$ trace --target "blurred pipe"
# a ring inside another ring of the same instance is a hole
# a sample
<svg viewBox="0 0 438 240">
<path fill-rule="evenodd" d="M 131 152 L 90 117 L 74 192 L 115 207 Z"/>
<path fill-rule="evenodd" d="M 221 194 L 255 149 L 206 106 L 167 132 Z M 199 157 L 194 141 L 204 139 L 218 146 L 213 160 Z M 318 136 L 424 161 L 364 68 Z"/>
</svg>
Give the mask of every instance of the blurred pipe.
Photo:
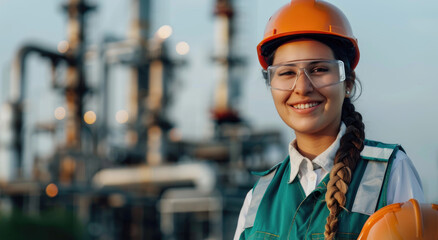
<svg viewBox="0 0 438 240">
<path fill-rule="evenodd" d="M 105 39 L 99 52 L 102 65 L 102 74 L 100 78 L 99 90 L 101 88 L 102 96 L 100 104 L 102 111 L 102 116 L 104 117 L 99 118 L 100 124 L 98 124 L 99 128 L 98 133 L 98 153 L 104 155 L 108 150 L 108 133 L 110 129 L 109 120 L 111 118 L 109 109 L 110 105 L 108 104 L 111 98 L 110 89 L 111 82 L 110 81 L 110 74 L 111 68 L 115 65 L 128 65 L 133 63 L 137 57 L 139 51 L 139 47 L 137 43 L 131 39 L 125 40 Z"/>
<path fill-rule="evenodd" d="M 147 40 L 149 37 L 151 18 L 151 0 L 131 0 L 132 14 L 128 35 L 129 40 L 135 42 L 137 55 L 133 62 L 131 64 L 129 84 L 128 107 L 128 112 L 130 117 L 127 124 L 128 128 L 126 135 L 128 147 L 139 150 L 145 148 L 144 137 L 139 134 L 139 129 L 144 129 L 148 127 L 144 125 L 143 120 L 147 114 L 147 110 L 144 105 L 147 97 L 149 85 L 148 66 L 148 45 Z"/>
<path fill-rule="evenodd" d="M 68 49 L 66 52 L 67 55 L 75 59 L 75 62 L 67 67 L 65 85 L 65 102 L 67 115 L 65 119 L 65 147 L 69 150 L 77 151 L 82 149 L 82 141 L 81 132 L 83 125 L 82 117 L 84 113 L 84 97 L 89 88 L 86 85 L 85 62 L 86 44 L 86 17 L 87 13 L 96 9 L 96 6 L 88 4 L 86 0 L 68 0 L 63 5 L 64 10 L 67 14 L 68 18 L 67 27 L 67 41 L 69 45 Z M 76 179 L 80 181 L 84 181 L 84 179 Z"/>
<path fill-rule="evenodd" d="M 71 64 L 73 60 L 62 54 L 43 47 L 31 44 L 28 44 L 21 47 L 17 53 L 12 68 L 10 91 L 10 103 L 13 109 L 12 111 L 13 115 L 12 117 L 13 121 L 13 144 L 12 149 L 17 159 L 18 176 L 20 176 L 23 152 L 23 138 L 22 134 L 23 124 L 23 101 L 25 93 L 26 80 L 25 75 L 26 65 L 25 65 L 27 57 L 32 53 L 37 53 L 42 57 L 50 59 L 54 69 L 61 59 Z"/>
<path fill-rule="evenodd" d="M 17 53 L 13 66 L 11 78 L 11 100 L 14 102 L 21 102 L 24 97 L 24 86 L 26 86 L 25 81 L 25 63 L 26 59 L 30 53 L 36 53 L 45 58 L 49 58 L 51 61 L 53 66 L 56 66 L 61 59 L 71 64 L 73 60 L 65 55 L 55 51 L 45 48 L 41 46 L 31 44 L 27 44 L 22 46 Z"/>
<path fill-rule="evenodd" d="M 230 101 L 229 84 L 229 64 L 228 59 L 230 54 L 231 30 L 231 18 L 233 14 L 232 6 L 228 0 L 217 0 L 215 8 L 215 52 L 214 52 L 216 61 L 218 64 L 218 74 L 217 72 L 219 82 L 215 93 L 214 100 L 214 109 L 215 117 L 221 113 L 225 113 L 231 111 Z"/>
<path fill-rule="evenodd" d="M 203 163 L 182 163 L 173 165 L 145 166 L 147 165 L 124 168 L 104 169 L 95 174 L 92 180 L 93 184 L 99 187 L 119 187 L 138 184 L 151 184 L 168 185 L 173 186 L 178 183 L 193 183 L 196 189 L 202 192 L 209 192 L 213 191 L 216 184 L 216 171 L 210 165 Z"/>
</svg>

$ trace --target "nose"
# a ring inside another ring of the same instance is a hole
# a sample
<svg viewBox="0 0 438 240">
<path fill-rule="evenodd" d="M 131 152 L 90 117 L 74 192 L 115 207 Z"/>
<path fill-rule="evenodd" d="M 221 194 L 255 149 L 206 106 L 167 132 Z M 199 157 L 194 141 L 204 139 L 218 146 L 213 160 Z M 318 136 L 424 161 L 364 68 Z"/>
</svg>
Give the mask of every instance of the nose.
<svg viewBox="0 0 438 240">
<path fill-rule="evenodd" d="M 305 95 L 314 90 L 314 88 L 310 80 L 307 75 L 306 73 L 305 75 L 304 69 L 301 69 L 296 79 L 294 84 L 293 91 L 301 95 Z"/>
</svg>

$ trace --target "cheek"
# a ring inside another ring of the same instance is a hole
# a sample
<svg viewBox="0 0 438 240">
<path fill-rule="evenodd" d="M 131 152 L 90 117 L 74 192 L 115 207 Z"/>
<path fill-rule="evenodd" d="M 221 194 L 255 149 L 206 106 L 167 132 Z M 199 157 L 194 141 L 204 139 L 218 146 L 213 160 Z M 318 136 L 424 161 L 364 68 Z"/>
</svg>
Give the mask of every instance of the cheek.
<svg viewBox="0 0 438 240">
<path fill-rule="evenodd" d="M 281 105 L 285 104 L 289 98 L 290 97 L 290 93 L 283 91 L 275 91 L 271 90 L 271 92 L 273 99 L 274 103 L 277 108 Z"/>
<path fill-rule="evenodd" d="M 341 88 L 339 89 L 334 89 L 328 93 L 325 94 L 326 97 L 330 103 L 330 106 L 331 108 L 342 109 L 342 106 L 345 96 L 344 90 Z"/>
</svg>

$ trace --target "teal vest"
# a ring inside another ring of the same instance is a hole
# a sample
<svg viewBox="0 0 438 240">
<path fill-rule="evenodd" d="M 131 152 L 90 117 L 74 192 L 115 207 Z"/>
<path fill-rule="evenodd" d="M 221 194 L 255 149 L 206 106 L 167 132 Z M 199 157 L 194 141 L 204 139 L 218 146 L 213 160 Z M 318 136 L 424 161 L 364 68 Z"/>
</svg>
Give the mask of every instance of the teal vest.
<svg viewBox="0 0 438 240">
<path fill-rule="evenodd" d="M 288 183 L 290 175 L 290 162 L 288 157 L 281 163 L 269 170 L 259 174 L 262 176 L 253 189 L 253 194 L 245 222 L 245 229 L 239 240 L 248 239 L 254 240 L 297 239 L 324 239 L 326 219 L 329 213 L 325 200 L 326 187 L 329 180 L 329 174 L 323 179 L 312 193 L 307 198 L 298 178 L 294 179 L 292 183 Z M 397 145 L 386 144 L 365 140 L 365 147 L 361 154 L 363 160 L 358 162 L 346 195 L 347 199 L 346 210 L 341 212 L 338 217 L 339 221 L 337 233 L 335 239 L 356 239 L 369 216 L 382 207 L 387 205 L 386 192 L 392 161 L 396 153 L 401 147 Z"/>
</svg>

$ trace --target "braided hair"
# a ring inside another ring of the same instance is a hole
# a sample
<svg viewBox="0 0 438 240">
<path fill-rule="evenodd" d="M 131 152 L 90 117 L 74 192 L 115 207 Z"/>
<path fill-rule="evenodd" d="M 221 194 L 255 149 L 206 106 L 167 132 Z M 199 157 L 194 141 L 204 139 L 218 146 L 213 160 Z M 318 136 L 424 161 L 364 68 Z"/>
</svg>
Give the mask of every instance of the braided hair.
<svg viewBox="0 0 438 240">
<path fill-rule="evenodd" d="M 360 153 L 363 149 L 365 136 L 364 131 L 364 126 L 361 114 L 355 111 L 355 107 L 351 102 L 350 98 L 345 98 L 342 109 L 342 121 L 346 124 L 347 128 L 345 133 L 340 141 L 340 146 L 336 154 L 334 161 L 334 165 L 330 173 L 330 179 L 327 185 L 327 191 L 325 197 L 326 203 L 330 213 L 328 215 L 324 234 L 326 239 L 330 240 L 334 238 L 338 228 L 338 216 L 341 210 L 345 208 L 347 190 L 352 178 L 352 174 L 356 167 L 357 163 L 360 159 Z"/>
<path fill-rule="evenodd" d="M 350 63 L 354 57 L 354 48 L 349 41 L 331 36 L 319 35 L 301 35 L 300 38 L 309 38 L 323 43 L 332 49 L 335 59 L 341 60 L 345 63 L 346 77 L 346 86 L 353 92 L 343 100 L 341 120 L 346 126 L 346 131 L 340 141 L 340 146 L 335 156 L 334 165 L 330 173 L 330 179 L 327 185 L 327 191 L 325 197 L 326 203 L 329 210 L 329 215 L 326 222 L 324 235 L 326 240 L 332 240 L 336 234 L 338 229 L 338 214 L 345 208 L 346 202 L 346 195 L 352 176 L 357 164 L 361 159 L 360 154 L 364 147 L 364 143 L 365 135 L 364 131 L 365 127 L 362 118 L 361 114 L 356 111 L 351 99 L 351 96 L 355 95 L 356 91 L 356 87 L 360 87 L 360 83 L 356 78 L 355 72 L 350 68 Z M 277 39 L 275 43 L 271 44 L 270 48 L 265 52 L 267 56 L 267 61 L 270 66 L 273 62 L 276 48 L 282 44 L 298 37 L 286 37 L 288 38 Z M 264 74 L 265 80 L 268 77 Z"/>
<path fill-rule="evenodd" d="M 333 240 L 338 228 L 338 216 L 342 209 L 345 209 L 346 201 L 346 194 L 354 171 L 358 163 L 361 159 L 360 154 L 364 147 L 365 134 L 364 131 L 365 127 L 362 118 L 361 114 L 356 111 L 351 99 L 348 95 L 343 101 L 341 120 L 346 126 L 346 131 L 340 140 L 340 146 L 336 153 L 334 161 L 334 165 L 330 173 L 330 179 L 327 185 L 327 191 L 325 197 L 326 202 L 329 213 L 324 234 L 326 240 Z M 350 67 L 348 53 L 349 49 L 345 47 L 344 42 L 340 41 L 324 41 L 332 50 L 336 59 L 344 60 L 346 73 L 346 80 L 347 87 L 353 88 L 352 96 L 356 91 L 356 86 L 360 86 L 360 82 L 356 78 L 355 72 Z"/>
</svg>

